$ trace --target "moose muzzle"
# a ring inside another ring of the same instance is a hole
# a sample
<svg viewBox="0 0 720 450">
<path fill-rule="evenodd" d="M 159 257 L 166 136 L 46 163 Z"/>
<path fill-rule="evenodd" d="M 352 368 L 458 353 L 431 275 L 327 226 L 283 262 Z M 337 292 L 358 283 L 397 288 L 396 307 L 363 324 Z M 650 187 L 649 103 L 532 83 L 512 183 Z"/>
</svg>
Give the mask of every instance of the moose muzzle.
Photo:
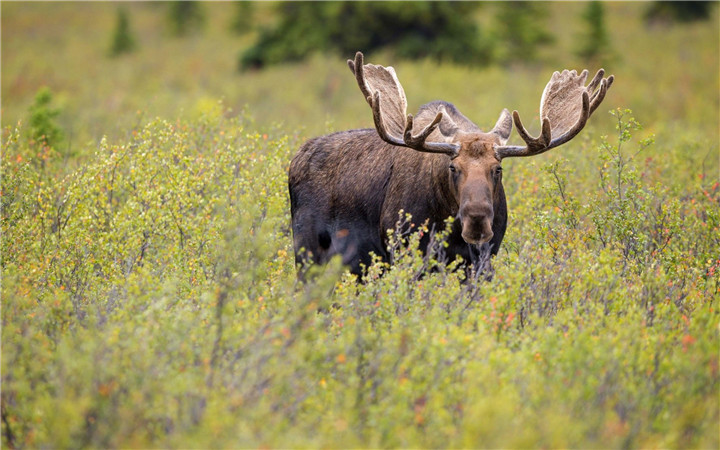
<svg viewBox="0 0 720 450">
<path fill-rule="evenodd" d="M 460 210 L 460 216 L 462 228 L 462 237 L 468 244 L 479 244 L 489 242 L 493 236 L 492 226 L 493 216 L 493 209 L 491 204 L 487 203 L 473 203 L 464 205 Z"/>
</svg>

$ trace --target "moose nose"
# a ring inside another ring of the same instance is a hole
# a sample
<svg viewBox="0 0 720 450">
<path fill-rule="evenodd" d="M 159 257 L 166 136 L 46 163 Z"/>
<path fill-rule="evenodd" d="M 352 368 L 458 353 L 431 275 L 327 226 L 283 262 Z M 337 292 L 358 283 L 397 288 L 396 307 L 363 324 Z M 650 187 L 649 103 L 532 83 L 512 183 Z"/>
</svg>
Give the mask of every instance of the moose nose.
<svg viewBox="0 0 720 450">
<path fill-rule="evenodd" d="M 472 204 L 461 207 L 460 216 L 462 223 L 462 236 L 465 241 L 471 244 L 477 244 L 487 242 L 493 237 L 492 224 L 493 213 L 492 206 L 488 204 Z"/>
</svg>

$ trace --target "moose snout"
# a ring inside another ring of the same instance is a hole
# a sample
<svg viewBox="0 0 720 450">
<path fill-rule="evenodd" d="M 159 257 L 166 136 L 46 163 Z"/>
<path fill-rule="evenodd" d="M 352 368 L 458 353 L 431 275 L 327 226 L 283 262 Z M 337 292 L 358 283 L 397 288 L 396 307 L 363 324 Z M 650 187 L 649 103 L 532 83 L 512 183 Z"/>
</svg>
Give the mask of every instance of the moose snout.
<svg viewBox="0 0 720 450">
<path fill-rule="evenodd" d="M 478 244 L 488 242 L 493 236 L 492 226 L 493 214 L 493 210 L 491 204 L 469 204 L 462 207 L 459 214 L 462 226 L 462 237 L 467 243 L 474 244 Z"/>
</svg>

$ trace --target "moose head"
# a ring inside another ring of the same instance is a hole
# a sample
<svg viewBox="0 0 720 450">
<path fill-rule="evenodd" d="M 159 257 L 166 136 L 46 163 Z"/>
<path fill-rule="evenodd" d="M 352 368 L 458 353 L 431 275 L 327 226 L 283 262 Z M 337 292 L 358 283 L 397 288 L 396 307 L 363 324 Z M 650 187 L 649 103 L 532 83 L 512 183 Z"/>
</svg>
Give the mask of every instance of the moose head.
<svg viewBox="0 0 720 450">
<path fill-rule="evenodd" d="M 469 271 L 492 273 L 482 250 L 496 255 L 506 229 L 507 215 L 501 163 L 504 158 L 537 155 L 568 142 L 580 132 L 604 98 L 615 77 L 603 78 L 604 72 L 601 68 L 586 87 L 587 69 L 579 74 L 575 71 L 555 72 L 543 91 L 540 104 L 541 130 L 539 137 L 533 137 L 524 127 L 517 111 L 503 110 L 493 129 L 485 133 L 448 102 L 437 101 L 423 105 L 415 117 L 407 113 L 407 99 L 393 67 L 364 64 L 362 52 L 347 62 L 362 93 L 372 110 L 375 130 L 352 130 L 310 140 L 299 150 L 290 167 L 289 182 L 296 257 L 299 263 L 308 258 L 320 263 L 339 253 L 355 273 L 361 273 L 361 265 L 369 263 L 371 251 L 388 260 L 385 231 L 393 225 L 401 210 L 411 213 L 415 223 L 426 223 L 438 230 L 449 216 L 457 218 L 448 243 L 449 260 L 462 255 Z M 525 146 L 506 145 L 514 123 Z"/>
</svg>

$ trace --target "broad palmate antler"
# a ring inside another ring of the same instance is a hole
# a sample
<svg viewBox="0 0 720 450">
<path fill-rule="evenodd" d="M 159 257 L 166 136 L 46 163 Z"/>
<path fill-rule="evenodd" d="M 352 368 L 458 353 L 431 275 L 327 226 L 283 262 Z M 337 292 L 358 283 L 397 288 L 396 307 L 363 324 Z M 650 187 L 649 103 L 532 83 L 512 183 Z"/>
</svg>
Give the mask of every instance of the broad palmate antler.
<svg viewBox="0 0 720 450">
<path fill-rule="evenodd" d="M 433 121 L 417 134 L 413 136 L 413 116 L 407 113 L 407 99 L 393 67 L 387 67 L 370 64 L 363 64 L 363 56 L 362 52 L 357 52 L 354 60 L 348 60 L 348 65 L 354 74 L 362 92 L 373 112 L 375 126 L 380 137 L 385 141 L 394 145 L 407 147 L 424 152 L 448 154 L 452 157 L 456 157 L 460 146 L 452 143 L 436 142 L 427 142 L 428 136 L 435 130 L 442 119 L 443 113 L 439 112 Z"/>
<path fill-rule="evenodd" d="M 542 132 L 537 138 L 531 137 L 521 122 L 518 111 L 513 111 L 513 118 L 519 134 L 526 143 L 526 146 L 499 146 L 495 148 L 496 157 L 500 160 L 507 157 L 534 156 L 561 145 L 573 139 L 584 127 L 588 119 L 603 100 L 615 77 L 602 78 L 605 70 L 600 69 L 587 87 L 584 86 L 588 73 L 585 69 L 579 76 L 576 71 L 554 72 L 543 93 L 540 106 L 540 115 L 542 119 Z"/>
</svg>

